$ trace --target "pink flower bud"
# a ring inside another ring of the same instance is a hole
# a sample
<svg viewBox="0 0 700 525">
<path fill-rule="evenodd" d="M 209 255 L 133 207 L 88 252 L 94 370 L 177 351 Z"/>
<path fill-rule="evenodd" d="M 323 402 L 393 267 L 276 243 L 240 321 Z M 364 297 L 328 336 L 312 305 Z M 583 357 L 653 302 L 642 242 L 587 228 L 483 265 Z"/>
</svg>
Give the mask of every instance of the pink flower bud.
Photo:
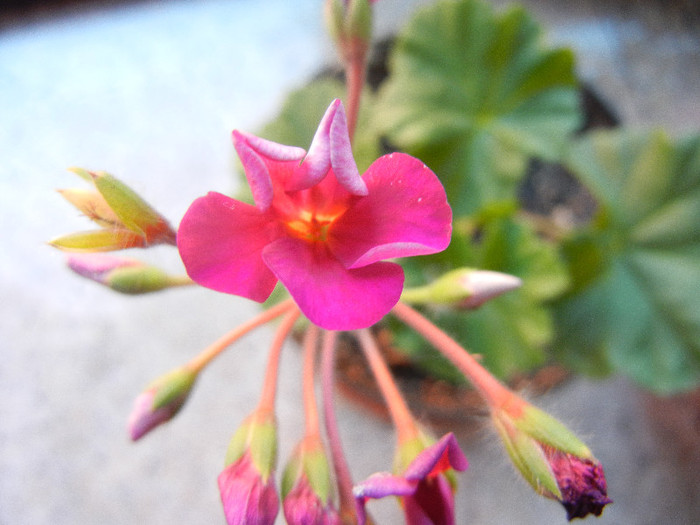
<svg viewBox="0 0 700 525">
<path fill-rule="evenodd" d="M 156 427 L 170 420 L 177 414 L 184 404 L 194 384 L 197 374 L 190 369 L 183 367 L 170 372 L 159 378 L 149 385 L 146 390 L 137 397 L 128 420 L 128 429 L 132 440 L 136 441 Z"/>
</svg>

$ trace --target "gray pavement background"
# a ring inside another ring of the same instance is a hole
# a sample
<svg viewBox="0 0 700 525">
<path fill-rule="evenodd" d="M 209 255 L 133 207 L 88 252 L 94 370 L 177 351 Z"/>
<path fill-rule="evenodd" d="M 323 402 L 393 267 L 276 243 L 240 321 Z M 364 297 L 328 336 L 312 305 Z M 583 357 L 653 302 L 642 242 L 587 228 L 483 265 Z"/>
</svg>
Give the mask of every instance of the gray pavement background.
<svg viewBox="0 0 700 525">
<path fill-rule="evenodd" d="M 189 289 L 127 299 L 72 276 L 63 266 L 63 256 L 44 244 L 51 236 L 91 226 L 52 190 L 82 183 L 64 168 L 74 165 L 110 171 L 130 184 L 176 224 L 192 199 L 210 190 L 233 190 L 231 128 L 253 130 L 277 109 L 287 89 L 301 83 L 334 57 L 320 22 L 320 1 L 201 1 L 144 2 L 44 13 L 18 23 L 0 25 L 0 272 L 0 525 L 175 523 L 224 523 L 215 482 L 230 435 L 255 404 L 271 332 L 267 326 L 245 339 L 204 373 L 186 409 L 176 420 L 134 446 L 126 438 L 125 421 L 134 398 L 151 379 L 184 361 L 258 309 L 254 303 L 204 290 Z M 614 105 L 625 123 L 643 126 L 658 124 L 677 133 L 700 125 L 700 45 L 697 19 L 683 17 L 675 2 L 525 1 L 548 30 L 550 41 L 572 45 L 579 53 L 580 72 Z M 606 469 L 613 504 L 596 522 L 602 524 L 691 524 L 698 521 L 700 488 L 689 485 L 649 429 L 636 388 L 615 377 L 602 382 L 576 379 L 537 401 L 584 435 Z M 533 524 L 566 522 L 558 504 L 533 496 L 504 458 L 494 436 L 485 431 L 464 443 L 472 468 L 461 476 L 457 507 L 458 524 Z M 340 419 L 351 464 L 358 478 L 389 467 L 394 444 L 390 428 L 339 400 Z M 298 349 L 290 343 L 284 356 L 280 389 L 281 461 L 299 437 L 302 417 L 298 410 L 300 361 Z M 389 32 L 419 4 L 428 2 L 383 0 L 377 4 L 379 34 Z M 181 268 L 174 250 L 156 249 L 142 255 L 174 270 Z M 371 505 L 379 523 L 399 523 L 396 506 L 390 501 Z"/>
</svg>

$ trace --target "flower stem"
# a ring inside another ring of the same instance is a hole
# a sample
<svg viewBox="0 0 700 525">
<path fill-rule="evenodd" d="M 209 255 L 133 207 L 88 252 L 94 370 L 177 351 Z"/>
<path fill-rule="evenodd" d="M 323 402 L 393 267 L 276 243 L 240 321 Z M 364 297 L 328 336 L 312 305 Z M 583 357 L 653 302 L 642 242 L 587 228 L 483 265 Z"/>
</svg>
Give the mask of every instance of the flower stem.
<svg viewBox="0 0 700 525">
<path fill-rule="evenodd" d="M 198 373 L 229 346 L 253 329 L 266 323 L 294 308 L 295 304 L 292 299 L 288 299 L 266 310 L 256 317 L 238 326 L 230 332 L 223 336 L 208 347 L 186 365 L 190 369 Z"/>
<path fill-rule="evenodd" d="M 185 275 L 172 275 L 168 277 L 168 285 L 171 287 L 185 286 L 194 285 L 195 283 L 189 276 Z"/>
<path fill-rule="evenodd" d="M 359 341 L 375 378 L 384 398 L 397 431 L 397 438 L 400 443 L 416 438 L 419 433 L 415 420 L 400 391 L 390 371 L 377 346 L 376 341 L 368 329 L 364 329 L 354 332 Z"/>
<path fill-rule="evenodd" d="M 468 379 L 492 409 L 498 408 L 507 409 L 511 414 L 519 412 L 525 407 L 526 403 L 502 384 L 492 375 L 469 353 L 460 345 L 420 313 L 400 301 L 392 310 L 393 314 L 417 331 L 458 368 Z"/>
<path fill-rule="evenodd" d="M 324 419 L 339 493 L 339 513 L 343 523 L 356 523 L 355 503 L 352 488 L 353 483 L 347 462 L 342 447 L 333 401 L 335 378 L 334 368 L 335 364 L 335 349 L 337 332 L 325 331 L 322 348 L 322 383 Z"/>
<path fill-rule="evenodd" d="M 304 339 L 303 385 L 303 395 L 306 424 L 306 436 L 320 436 L 319 416 L 315 397 L 314 372 L 315 361 L 319 331 L 316 325 L 311 324 L 306 331 Z"/>
<path fill-rule="evenodd" d="M 365 83 L 366 71 L 367 43 L 358 39 L 351 39 L 345 52 L 345 70 L 347 89 L 347 120 L 349 137 L 352 143 L 358 120 L 362 91 Z"/>
<path fill-rule="evenodd" d="M 271 346 L 266 369 L 261 398 L 258 407 L 258 411 L 262 413 L 274 411 L 280 355 L 284 343 L 300 315 L 300 310 L 295 307 L 286 314 L 276 332 Z"/>
</svg>

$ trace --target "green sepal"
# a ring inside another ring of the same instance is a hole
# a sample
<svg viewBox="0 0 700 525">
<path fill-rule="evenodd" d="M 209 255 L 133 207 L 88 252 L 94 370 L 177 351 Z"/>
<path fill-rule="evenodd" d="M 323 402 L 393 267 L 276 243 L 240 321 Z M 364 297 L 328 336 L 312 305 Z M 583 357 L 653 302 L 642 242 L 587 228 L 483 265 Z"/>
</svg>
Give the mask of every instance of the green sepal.
<svg viewBox="0 0 700 525">
<path fill-rule="evenodd" d="M 459 268 L 445 273 L 433 281 L 425 285 L 416 287 L 405 288 L 401 295 L 401 300 L 413 304 L 454 304 L 469 298 L 473 293 L 462 286 L 459 286 L 459 281 L 466 277 L 470 273 L 475 270 L 471 268 Z"/>
<path fill-rule="evenodd" d="M 97 224 L 106 228 L 120 226 L 119 220 L 107 203 L 102 195 L 95 191 L 78 188 L 71 188 L 69 189 L 59 190 L 59 193 L 70 203 L 88 218 Z"/>
<path fill-rule="evenodd" d="M 555 477 L 540 445 L 526 434 L 514 428 L 512 420 L 505 421 L 495 415 L 492 420 L 503 441 L 507 453 L 515 466 L 526 480 L 539 495 L 551 495 L 561 500 L 562 495 Z"/>
<path fill-rule="evenodd" d="M 154 266 L 133 266 L 117 268 L 111 271 L 106 278 L 106 284 L 112 289 L 118 292 L 132 295 L 148 293 L 162 290 L 171 286 L 173 281 L 171 277 L 164 271 Z"/>
<path fill-rule="evenodd" d="M 372 27 L 373 23 L 372 16 L 372 9 L 369 0 L 350 0 L 345 22 L 348 37 L 360 40 L 369 43 L 372 35 Z"/>
<path fill-rule="evenodd" d="M 113 176 L 104 172 L 92 174 L 94 185 L 125 227 L 134 232 L 147 236 L 150 230 L 164 222 L 163 218 L 133 190 Z"/>
<path fill-rule="evenodd" d="M 150 389 L 155 389 L 155 393 L 152 406 L 153 410 L 156 410 L 174 403 L 182 403 L 191 390 L 197 377 L 197 373 L 187 367 L 183 367 L 174 370 L 158 378 L 147 387 Z"/>
<path fill-rule="evenodd" d="M 144 241 L 143 237 L 131 231 L 123 229 L 104 229 L 98 230 L 72 233 L 58 237 L 49 241 L 51 245 L 62 250 L 73 252 L 96 252 L 115 251 L 135 247 L 140 247 L 144 245 Z"/>
<path fill-rule="evenodd" d="M 327 456 L 320 441 L 316 440 L 312 442 L 303 441 L 290 459 L 286 467 L 282 478 L 281 489 L 282 499 L 292 490 L 301 476 L 305 475 L 311 488 L 322 502 L 328 503 L 331 496 L 331 479 L 330 468 Z"/>
<path fill-rule="evenodd" d="M 245 452 L 249 453 L 253 464 L 261 475 L 265 482 L 272 473 L 276 462 L 277 446 L 276 425 L 272 414 L 261 413 L 256 411 L 244 421 L 231 439 L 225 458 L 225 466 L 229 466 L 239 459 Z"/>
<path fill-rule="evenodd" d="M 523 432 L 539 442 L 550 446 L 563 452 L 585 459 L 592 459 L 593 456 L 590 450 L 574 433 L 558 420 L 547 413 L 529 404 L 524 410 L 522 416 L 514 419 L 513 423 L 517 429 Z"/>
</svg>

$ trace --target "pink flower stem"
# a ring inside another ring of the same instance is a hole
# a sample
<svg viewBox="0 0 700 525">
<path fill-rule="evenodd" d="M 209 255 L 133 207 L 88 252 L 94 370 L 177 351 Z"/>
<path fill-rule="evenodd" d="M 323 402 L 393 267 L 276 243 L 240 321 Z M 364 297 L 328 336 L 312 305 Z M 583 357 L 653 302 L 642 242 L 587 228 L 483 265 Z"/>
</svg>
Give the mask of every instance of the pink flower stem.
<svg viewBox="0 0 700 525">
<path fill-rule="evenodd" d="M 332 331 L 324 331 L 324 335 L 322 347 L 322 385 L 324 420 L 335 473 L 339 496 L 339 513 L 344 524 L 357 522 L 354 497 L 352 490 L 353 483 L 349 468 L 343 450 L 333 402 L 335 378 L 335 349 L 337 333 Z"/>
<path fill-rule="evenodd" d="M 258 407 L 258 413 L 270 413 L 274 411 L 280 355 L 284 343 L 301 313 L 299 309 L 296 307 L 286 314 L 276 332 L 271 346 L 266 369 L 261 398 Z"/>
<path fill-rule="evenodd" d="M 492 409 L 505 409 L 510 413 L 515 415 L 521 412 L 526 404 L 521 398 L 517 396 L 501 383 L 492 375 L 469 353 L 460 345 L 420 313 L 400 301 L 392 310 L 393 314 L 418 332 L 458 368 L 468 379 Z"/>
<path fill-rule="evenodd" d="M 353 141 L 359 114 L 362 91 L 365 83 L 366 71 L 367 43 L 358 39 L 352 39 L 345 50 L 345 70 L 347 90 L 347 121 L 349 137 L 351 142 Z"/>
<path fill-rule="evenodd" d="M 384 398 L 397 431 L 397 436 L 399 444 L 416 438 L 419 433 L 415 420 L 400 391 L 387 365 L 380 352 L 375 339 L 368 329 L 364 329 L 355 332 L 375 378 Z"/>
<path fill-rule="evenodd" d="M 225 349 L 247 333 L 260 326 L 291 310 L 296 306 L 292 299 L 288 299 L 266 310 L 256 317 L 238 326 L 230 332 L 220 338 L 208 347 L 186 365 L 190 369 L 195 372 L 199 372 L 215 358 L 222 353 Z"/>
<path fill-rule="evenodd" d="M 314 371 L 319 329 L 316 325 L 311 324 L 306 331 L 304 339 L 303 385 L 303 397 L 306 422 L 306 435 L 310 437 L 315 437 L 320 436 L 320 430 L 319 417 L 315 394 L 314 381 L 315 374 Z"/>
</svg>

